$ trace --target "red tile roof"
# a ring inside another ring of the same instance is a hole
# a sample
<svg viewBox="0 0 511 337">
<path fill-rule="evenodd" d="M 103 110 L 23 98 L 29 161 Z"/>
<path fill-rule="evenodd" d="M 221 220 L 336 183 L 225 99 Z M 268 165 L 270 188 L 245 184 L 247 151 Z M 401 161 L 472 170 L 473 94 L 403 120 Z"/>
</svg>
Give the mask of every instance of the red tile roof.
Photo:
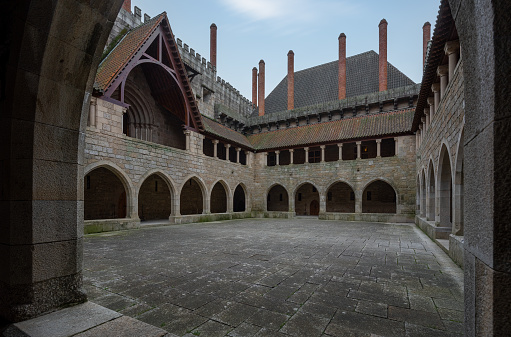
<svg viewBox="0 0 511 337">
<path fill-rule="evenodd" d="M 284 129 L 274 131 L 251 135 L 247 137 L 255 150 L 264 150 L 294 147 L 333 142 L 338 142 L 381 136 L 403 134 L 410 132 L 414 114 L 414 109 L 403 110 L 358 117 L 323 123 Z"/>
<path fill-rule="evenodd" d="M 130 59 L 134 56 L 141 46 L 145 43 L 147 38 L 152 34 L 166 16 L 166 13 L 164 12 L 138 27 L 130 31 L 102 62 L 99 66 L 94 85 L 95 89 L 99 90 L 104 92 L 112 82 L 121 72 L 128 63 Z"/>
<path fill-rule="evenodd" d="M 215 138 L 220 138 L 227 141 L 232 142 L 240 146 L 245 148 L 252 149 L 253 147 L 246 137 L 240 133 L 233 130 L 222 125 L 215 121 L 214 121 L 207 117 L 203 116 L 202 120 L 205 128 L 205 133 L 211 135 Z"/>
</svg>

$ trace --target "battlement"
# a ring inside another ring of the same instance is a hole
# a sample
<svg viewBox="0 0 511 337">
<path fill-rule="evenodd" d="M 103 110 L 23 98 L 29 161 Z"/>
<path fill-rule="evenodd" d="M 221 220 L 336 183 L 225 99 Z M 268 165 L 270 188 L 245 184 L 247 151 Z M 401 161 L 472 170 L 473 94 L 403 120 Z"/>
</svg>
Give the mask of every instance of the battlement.
<svg viewBox="0 0 511 337">
<path fill-rule="evenodd" d="M 194 74 L 190 75 L 192 87 L 196 95 L 201 113 L 212 118 L 219 118 L 215 113 L 215 104 L 220 104 L 226 107 L 233 115 L 237 114 L 246 118 L 251 114 L 254 108 L 251 101 L 245 97 L 235 88 L 228 82 L 218 76 L 216 67 L 204 57 L 180 39 L 176 37 L 176 41 L 182 59 L 186 66 L 188 66 Z M 214 94 L 214 101 L 210 99 L 212 94 Z"/>
<path fill-rule="evenodd" d="M 106 44 L 105 49 L 113 47 L 110 46 L 112 42 L 115 43 L 119 41 L 121 37 L 120 34 L 125 32 L 122 30 L 129 30 L 139 26 L 143 23 L 142 20 L 142 11 L 138 6 L 134 6 L 133 12 L 127 9 L 123 6 L 120 10 L 110 33 Z M 144 15 L 144 22 L 146 22 L 152 18 L 146 13 Z"/>
</svg>

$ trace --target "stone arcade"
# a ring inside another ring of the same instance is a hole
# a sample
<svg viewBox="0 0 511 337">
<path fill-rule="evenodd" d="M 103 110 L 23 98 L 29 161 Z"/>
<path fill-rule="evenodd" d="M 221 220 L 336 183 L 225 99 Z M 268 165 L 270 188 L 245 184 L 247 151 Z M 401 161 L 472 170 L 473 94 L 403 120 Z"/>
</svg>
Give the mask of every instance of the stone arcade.
<svg viewBox="0 0 511 337">
<path fill-rule="evenodd" d="M 1 206 L 5 220 L 1 225 L 0 315 L 11 322 L 18 322 L 87 299 L 81 289 L 83 220 L 85 214 L 87 232 L 138 227 L 141 220 L 162 219 L 176 223 L 250 216 L 291 217 L 297 214 L 319 214 L 320 218 L 377 221 L 414 221 L 435 240 L 449 240 L 449 254 L 465 267 L 465 335 L 504 335 L 509 329 L 510 281 L 509 176 L 509 97 L 510 4 L 506 1 L 442 1 L 432 41 L 427 53 L 422 85 L 410 83 L 386 61 L 386 21 L 380 22 L 380 50 L 345 58 L 345 36 L 339 36 L 340 60 L 317 68 L 335 78 L 331 94 L 318 100 L 300 95 L 299 82 L 320 75 L 308 69 L 294 73 L 293 53 L 289 53 L 289 75 L 268 97 L 264 95 L 264 60 L 253 73 L 254 93 L 251 103 L 216 75 L 216 69 L 173 36 L 164 13 L 131 30 L 100 65 L 101 56 L 122 1 L 83 3 L 55 2 L 50 6 L 27 0 L 8 3 L 2 38 L 1 134 L 6 145 L 1 150 Z M 350 88 L 360 74 L 349 72 L 354 58 L 374 65 L 376 88 Z M 184 131 L 175 129 L 176 121 L 185 126 Z M 314 177 L 305 168 L 314 167 Z"/>
</svg>

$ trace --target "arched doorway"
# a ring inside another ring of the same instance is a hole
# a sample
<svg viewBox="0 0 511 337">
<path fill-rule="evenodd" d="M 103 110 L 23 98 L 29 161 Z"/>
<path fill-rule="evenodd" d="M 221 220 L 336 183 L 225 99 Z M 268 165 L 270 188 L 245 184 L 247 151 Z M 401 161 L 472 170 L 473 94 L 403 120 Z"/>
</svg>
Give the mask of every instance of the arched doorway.
<svg viewBox="0 0 511 337">
<path fill-rule="evenodd" d="M 355 194 L 352 188 L 347 183 L 341 182 L 337 182 L 330 187 L 327 192 L 326 207 L 326 212 L 355 213 Z"/>
<path fill-rule="evenodd" d="M 394 189 L 391 185 L 386 182 L 378 180 L 370 184 L 366 187 L 363 193 L 362 206 L 362 213 L 396 213 L 396 193 Z"/>
<path fill-rule="evenodd" d="M 171 192 L 168 185 L 165 180 L 161 178 L 158 174 L 153 174 L 145 179 L 139 190 L 138 201 L 138 210 L 139 218 L 143 221 L 153 220 L 168 219 L 172 212 L 172 199 Z"/>
<path fill-rule="evenodd" d="M 182 215 L 199 214 L 203 213 L 204 198 L 203 200 L 203 190 L 196 178 L 190 178 L 183 186 L 181 191 L 180 198 L 180 214 Z"/>
<path fill-rule="evenodd" d="M 319 194 L 315 186 L 310 183 L 305 183 L 299 187 L 295 194 L 295 213 L 298 215 L 319 215 Z M 315 206 L 312 201 L 316 201 L 318 204 L 318 209 L 316 214 L 312 214 L 313 211 L 316 212 L 316 210 L 311 210 L 311 206 Z"/>
<path fill-rule="evenodd" d="M 274 185 L 270 190 L 267 195 L 267 211 L 272 211 L 289 212 L 289 203 L 288 194 L 286 190 L 283 186 L 279 185 Z"/>
<path fill-rule="evenodd" d="M 428 172 L 427 197 L 427 212 L 426 216 L 428 221 L 434 221 L 435 219 L 435 176 L 434 169 L 432 161 L 430 161 Z"/>
<path fill-rule="evenodd" d="M 445 145 L 443 145 L 440 152 L 439 168 L 438 177 L 439 181 L 438 183 L 439 189 L 438 193 L 439 205 L 439 222 L 441 227 L 452 227 L 452 201 L 453 197 L 452 192 L 452 174 L 451 167 L 450 158 L 449 154 Z"/>
<path fill-rule="evenodd" d="M 318 200 L 314 199 L 310 204 L 310 215 L 316 216 L 319 215 L 319 204 Z"/>
<path fill-rule="evenodd" d="M 239 184 L 236 188 L 234 193 L 233 202 L 233 211 L 236 212 L 244 212 L 246 209 L 246 199 L 245 192 L 241 184 Z"/>
<path fill-rule="evenodd" d="M 211 193 L 210 204 L 210 209 L 211 213 L 226 213 L 227 211 L 227 195 L 225 187 L 223 186 L 221 182 L 217 182 L 214 186 Z"/>
<path fill-rule="evenodd" d="M 126 218 L 127 214 L 127 203 L 126 190 L 124 185 L 119 177 L 106 167 L 100 167 L 91 171 L 85 176 L 84 193 L 84 219 L 89 220 Z"/>
</svg>

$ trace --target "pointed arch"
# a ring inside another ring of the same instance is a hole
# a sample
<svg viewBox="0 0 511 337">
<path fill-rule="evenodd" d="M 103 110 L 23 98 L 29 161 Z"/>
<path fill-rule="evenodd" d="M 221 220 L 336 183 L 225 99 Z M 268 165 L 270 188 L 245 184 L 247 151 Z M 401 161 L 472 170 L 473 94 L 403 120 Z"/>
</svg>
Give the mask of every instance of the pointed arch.
<svg viewBox="0 0 511 337">
<path fill-rule="evenodd" d="M 199 214 L 203 214 L 207 207 L 206 189 L 203 181 L 198 177 L 193 175 L 187 178 L 181 187 L 180 192 L 180 215 Z"/>
<path fill-rule="evenodd" d="M 299 184 L 295 189 L 294 194 L 293 192 L 294 197 L 295 213 L 298 215 L 319 215 L 319 211 L 320 195 L 319 191 L 314 183 L 307 181 Z"/>
<path fill-rule="evenodd" d="M 426 177 L 425 168 L 422 168 L 421 173 L 421 180 L 420 191 L 421 205 L 421 209 L 420 213 L 421 217 L 426 217 L 427 208 L 426 203 L 427 192 Z"/>
<path fill-rule="evenodd" d="M 247 211 L 247 202 L 248 200 L 246 188 L 243 183 L 239 183 L 236 187 L 234 191 L 233 198 L 233 212 L 243 212 Z"/>
<path fill-rule="evenodd" d="M 427 201 L 426 199 L 427 204 L 426 219 L 429 221 L 435 221 L 435 215 L 436 207 L 435 203 L 436 197 L 436 178 L 433 161 L 430 157 L 427 174 Z"/>
<path fill-rule="evenodd" d="M 105 161 L 101 161 L 87 166 L 85 170 L 84 197 L 84 220 L 91 220 L 128 218 L 132 213 L 132 197 L 134 193 L 133 185 L 125 173 L 117 165 Z"/>
<path fill-rule="evenodd" d="M 437 204 L 437 214 L 439 221 L 439 225 L 442 227 L 447 227 L 452 228 L 453 216 L 453 200 L 452 177 L 452 169 L 451 156 L 447 144 L 443 141 L 440 150 L 438 165 L 437 181 L 436 186 L 438 187 Z"/>
<path fill-rule="evenodd" d="M 174 210 L 172 204 L 175 197 L 175 191 L 174 184 L 169 176 L 160 170 L 154 169 L 145 173 L 141 178 L 139 184 L 139 188 L 137 196 L 138 202 L 138 214 L 141 221 L 167 219 L 172 215 Z"/>
<path fill-rule="evenodd" d="M 231 194 L 229 186 L 222 180 L 220 179 L 213 183 L 210 193 L 210 213 L 224 213 L 228 212 L 228 205 L 231 204 L 230 196 Z"/>
<path fill-rule="evenodd" d="M 455 166 L 454 171 L 454 196 L 453 219 L 454 217 L 453 226 L 453 234 L 458 235 L 463 235 L 464 231 L 464 129 L 462 128 L 458 142 L 456 154 Z"/>
</svg>

